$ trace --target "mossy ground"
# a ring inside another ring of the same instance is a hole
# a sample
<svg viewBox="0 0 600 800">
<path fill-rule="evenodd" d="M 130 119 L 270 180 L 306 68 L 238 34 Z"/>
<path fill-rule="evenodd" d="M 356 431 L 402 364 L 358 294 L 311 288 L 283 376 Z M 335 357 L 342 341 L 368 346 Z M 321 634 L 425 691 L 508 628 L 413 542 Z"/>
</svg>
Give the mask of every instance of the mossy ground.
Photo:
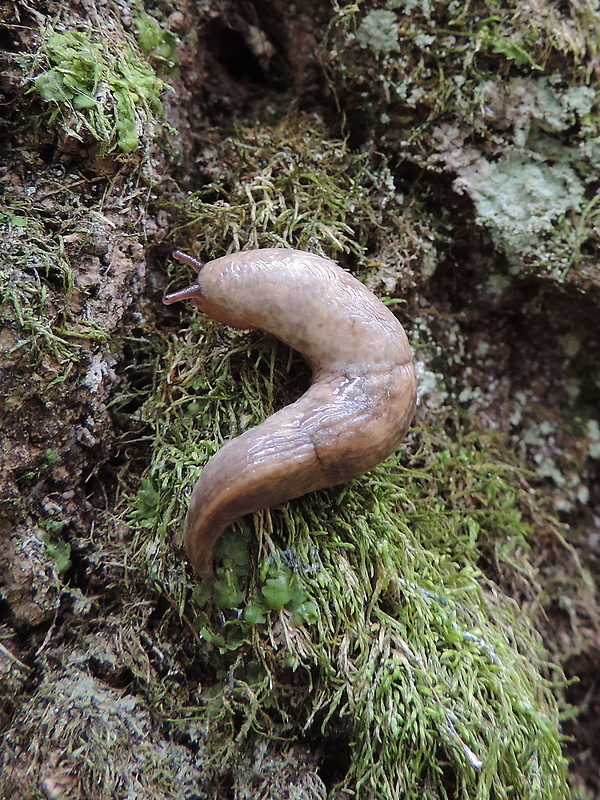
<svg viewBox="0 0 600 800">
<path fill-rule="evenodd" d="M 233 527 L 219 544 L 215 585 L 184 583 L 177 556 L 169 554 L 169 533 L 181 529 L 185 501 L 199 469 L 221 441 L 256 423 L 273 410 L 273 395 L 286 400 L 291 362 L 282 349 L 193 323 L 191 332 L 175 343 L 165 381 L 141 412 L 155 427 L 154 458 L 131 521 L 139 533 L 135 545 L 158 584 L 211 648 L 223 674 L 247 684 L 255 697 L 249 721 L 263 734 L 277 735 L 279 728 L 320 729 L 324 737 L 344 729 L 352 742 L 352 756 L 345 784 L 365 797 L 502 796 L 516 783 L 519 797 L 535 797 L 543 782 L 547 798 L 566 796 L 565 763 L 561 761 L 557 711 L 542 648 L 529 620 L 476 565 L 485 561 L 508 582 L 517 582 L 532 605 L 538 596 L 524 552 L 529 528 L 523 517 L 529 510 L 521 473 L 499 441 L 471 434 L 448 435 L 442 428 L 411 434 L 409 452 L 393 457 L 362 480 L 279 507 Z M 205 355 L 198 365 L 198 346 Z"/>
<path fill-rule="evenodd" d="M 10 619 L 0 626 L 2 765 L 0 792 L 12 797 L 189 797 L 532 798 L 593 797 L 594 781 L 585 770 L 600 751 L 591 725 L 573 728 L 563 672 L 582 675 L 589 710 L 598 707 L 591 679 L 598 626 L 594 540 L 597 523 L 599 340 L 597 325 L 597 194 L 596 11 L 574 2 L 569 12 L 540 3 L 534 19 L 528 5 L 396 3 L 372 5 L 270 7 L 257 18 L 224 14 L 222 7 L 94 8 L 100 26 L 78 17 L 75 9 L 47 9 L 43 19 L 23 5 L 6 26 L 22 35 L 18 60 L 7 54 L 3 230 L 4 518 L 0 521 L 2 590 Z M 395 309 L 410 334 L 420 371 L 420 406 L 405 447 L 363 478 L 243 519 L 218 544 L 215 583 L 201 583 L 186 565 L 178 543 L 190 489 L 205 462 L 221 444 L 300 395 L 311 379 L 301 358 L 257 333 L 233 332 L 184 309 L 164 309 L 159 300 L 165 285 L 185 286 L 191 278 L 182 266 L 169 267 L 168 252 L 179 247 L 206 260 L 240 247 L 297 246 L 337 258 Z M 330 20 L 319 51 L 328 79 L 317 78 L 310 56 L 316 18 Z M 568 780 L 564 729 L 578 733 Z M 537 205 L 519 181 L 526 174 L 538 181 Z M 500 204 L 503 187 L 521 203 L 514 213 Z M 164 79 L 177 89 L 159 96 Z"/>
<path fill-rule="evenodd" d="M 385 8 L 373 8 L 371 3 L 340 4 L 325 39 L 324 56 L 334 92 L 362 135 L 408 162 L 420 164 L 426 172 L 442 171 L 453 176 L 455 191 L 472 199 L 478 225 L 488 231 L 498 253 L 504 253 L 514 275 L 547 274 L 562 282 L 573 268 L 575 280 L 587 282 L 590 264 L 596 257 L 597 228 L 598 120 L 597 109 L 598 13 L 585 3 L 571 2 L 568 13 L 542 1 L 535 10 L 520 3 L 479 2 L 472 4 L 409 1 L 387 3 Z"/>
</svg>

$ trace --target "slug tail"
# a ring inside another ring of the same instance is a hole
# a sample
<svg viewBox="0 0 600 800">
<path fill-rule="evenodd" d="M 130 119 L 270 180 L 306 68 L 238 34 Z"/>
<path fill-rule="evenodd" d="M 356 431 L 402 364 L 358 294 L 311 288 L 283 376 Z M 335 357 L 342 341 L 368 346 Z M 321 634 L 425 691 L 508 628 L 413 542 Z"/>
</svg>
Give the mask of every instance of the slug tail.
<svg viewBox="0 0 600 800">
<path fill-rule="evenodd" d="M 193 490 L 185 526 L 185 548 L 192 564 L 201 574 L 211 575 L 214 546 L 224 530 L 232 523 L 244 515 L 276 505 L 327 485 L 328 481 L 319 463 L 309 434 L 303 427 L 298 405 L 305 399 L 306 394 L 298 402 L 281 410 L 255 428 L 250 430 L 223 446 L 206 464 Z"/>
</svg>

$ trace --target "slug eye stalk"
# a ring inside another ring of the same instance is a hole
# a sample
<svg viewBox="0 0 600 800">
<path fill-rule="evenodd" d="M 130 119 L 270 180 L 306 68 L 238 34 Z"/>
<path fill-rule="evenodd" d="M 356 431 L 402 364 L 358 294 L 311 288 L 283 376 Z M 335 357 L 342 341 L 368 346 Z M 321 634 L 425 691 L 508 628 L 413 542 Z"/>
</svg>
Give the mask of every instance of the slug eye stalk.
<svg viewBox="0 0 600 800">
<path fill-rule="evenodd" d="M 192 267 L 197 274 L 199 274 L 201 269 L 203 268 L 204 264 L 191 256 L 180 251 L 174 251 L 172 255 L 178 260 Z"/>
</svg>

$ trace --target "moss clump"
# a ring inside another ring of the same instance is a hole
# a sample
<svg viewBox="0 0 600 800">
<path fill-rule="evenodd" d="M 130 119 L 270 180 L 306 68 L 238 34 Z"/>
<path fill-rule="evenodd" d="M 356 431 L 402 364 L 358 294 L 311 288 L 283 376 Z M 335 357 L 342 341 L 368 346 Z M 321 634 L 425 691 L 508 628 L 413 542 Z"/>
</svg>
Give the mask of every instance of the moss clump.
<svg viewBox="0 0 600 800">
<path fill-rule="evenodd" d="M 101 154 L 118 150 L 128 154 L 136 150 L 143 139 L 150 139 L 154 117 L 163 114 L 160 93 L 167 87 L 156 75 L 150 65 L 139 57 L 130 44 L 111 44 L 111 40 L 93 33 L 91 29 L 85 32 L 77 31 L 58 32 L 49 27 L 44 30 L 40 54 L 45 67 L 34 78 L 34 87 L 44 101 L 52 105 L 53 109 L 49 116 L 50 124 L 60 115 L 63 128 L 70 135 L 80 138 L 83 130 L 101 145 Z"/>
<path fill-rule="evenodd" d="M 274 246 L 300 248 L 333 258 L 344 252 L 365 271 L 365 279 L 372 290 L 404 291 L 415 285 L 422 261 L 434 269 L 445 243 L 439 221 L 434 221 L 425 201 L 400 193 L 386 160 L 379 154 L 353 152 L 345 141 L 332 139 L 316 116 L 291 111 L 274 122 L 245 127 L 240 126 L 223 141 L 213 142 L 212 137 L 222 135 L 219 131 L 209 132 L 205 149 L 206 161 L 202 166 L 208 180 L 204 187 L 175 202 L 161 203 L 179 223 L 170 234 L 178 248 L 187 250 L 196 237 L 202 259 L 217 257 L 235 250 Z M 183 270 L 179 267 L 177 280 L 185 280 Z"/>
<path fill-rule="evenodd" d="M 192 194 L 179 209 L 187 216 L 186 233 L 202 230 L 202 249 L 209 254 L 223 251 L 226 241 L 232 250 L 270 246 L 294 246 L 325 254 L 350 250 L 359 255 L 362 248 L 355 235 L 358 221 L 364 225 L 366 216 L 376 225 L 376 212 L 369 207 L 374 185 L 367 158 L 349 153 L 346 143 L 327 139 L 319 125 L 305 117 L 292 114 L 274 126 L 259 126 L 238 130 L 223 143 L 214 180 L 201 190 Z"/>
<path fill-rule="evenodd" d="M 177 54 L 176 55 L 177 38 L 171 31 L 161 26 L 155 18 L 144 12 L 136 16 L 133 20 L 140 49 L 149 57 L 159 73 L 173 76 L 177 76 L 179 72 Z"/>
<path fill-rule="evenodd" d="M 585 50 L 593 51 L 595 64 L 598 58 L 594 26 L 585 23 L 578 31 L 586 37 L 581 44 L 567 34 L 578 26 L 577 16 L 585 17 L 588 10 L 582 6 L 567 19 L 544 3 L 540 4 L 555 14 L 554 27 L 548 18 L 518 2 L 500 8 L 497 3 L 478 0 L 467 11 L 463 4 L 432 0 L 391 0 L 382 8 L 373 9 L 369 3 L 361 2 L 338 7 L 323 44 L 323 56 L 330 71 L 332 83 L 349 109 L 360 107 L 369 121 L 377 120 L 384 107 L 390 116 L 387 123 L 406 126 L 407 137 L 396 137 L 397 146 L 416 154 L 419 146 L 427 137 L 427 129 L 444 111 L 460 115 L 476 110 L 474 91 L 483 79 L 500 75 L 504 82 L 516 73 L 535 75 L 550 62 L 566 62 L 576 72 L 575 99 L 579 101 L 578 91 L 589 82 L 590 64 L 584 57 Z M 560 45 L 557 28 L 565 35 Z"/>
<path fill-rule="evenodd" d="M 425 230 L 431 216 L 418 203 L 403 209 L 390 171 L 382 158 L 352 152 L 346 142 L 330 138 L 317 117 L 291 112 L 273 124 L 240 127 L 223 142 L 206 148 L 209 154 L 214 148 L 214 156 L 204 167 L 210 176 L 207 185 L 169 209 L 185 221 L 174 233 L 180 247 L 186 246 L 191 235 L 199 234 L 202 252 L 210 256 L 222 255 L 228 251 L 269 246 L 296 247 L 332 257 L 342 252 L 350 252 L 355 260 L 371 265 L 386 262 L 397 279 L 412 274 L 411 270 L 399 267 L 417 256 L 419 238 L 414 229 Z"/>
<path fill-rule="evenodd" d="M 525 596 L 535 597 L 524 555 L 531 503 L 519 471 L 499 442 L 475 434 L 451 439 L 442 430 L 412 435 L 411 458 L 398 454 L 357 482 L 314 494 L 236 523 L 220 543 L 215 587 L 187 581 L 168 543 L 173 533 L 181 529 L 188 495 L 202 465 L 222 442 L 255 424 L 299 392 L 288 388 L 299 362 L 255 335 L 233 333 L 197 316 L 183 338 L 176 337 L 164 367 L 164 379 L 142 410 L 141 417 L 154 427 L 153 459 L 131 520 L 137 533 L 136 546 L 156 582 L 212 649 L 226 680 L 247 683 L 254 699 L 246 723 L 264 734 L 302 736 L 319 726 L 325 736 L 344 736 L 351 749 L 351 759 L 341 785 L 359 797 L 430 798 L 566 798 L 566 766 L 561 754 L 557 710 L 546 675 L 545 656 L 530 622 L 476 566 L 480 559 L 499 566 L 495 577 L 519 583 Z M 237 757 L 233 748 L 228 756 L 233 771 Z M 206 697 L 221 690 L 219 680 Z"/>
<path fill-rule="evenodd" d="M 109 800 L 135 797 L 141 800 L 174 800 L 195 795 L 195 789 L 202 779 L 201 770 L 195 759 L 183 745 L 164 741 L 151 715 L 141 700 L 134 695 L 111 688 L 80 665 L 86 664 L 85 652 L 71 652 L 68 666 L 47 666 L 43 681 L 37 686 L 32 702 L 24 704 L 18 714 L 19 739 L 14 733 L 2 742 L 0 789 L 3 797 L 73 796 Z M 19 775 L 24 750 L 28 764 L 27 777 Z"/>
<path fill-rule="evenodd" d="M 4 328 L 3 349 L 13 359 L 17 353 L 28 363 L 35 363 L 49 353 L 59 362 L 77 361 L 81 356 L 81 348 L 91 343 L 101 343 L 107 341 L 107 332 L 84 317 L 76 321 L 68 310 L 75 287 L 71 266 L 64 250 L 63 242 L 46 229 L 31 200 L 13 197 L 0 214 L 0 236 L 3 246 L 0 256 L 0 313 Z"/>
</svg>

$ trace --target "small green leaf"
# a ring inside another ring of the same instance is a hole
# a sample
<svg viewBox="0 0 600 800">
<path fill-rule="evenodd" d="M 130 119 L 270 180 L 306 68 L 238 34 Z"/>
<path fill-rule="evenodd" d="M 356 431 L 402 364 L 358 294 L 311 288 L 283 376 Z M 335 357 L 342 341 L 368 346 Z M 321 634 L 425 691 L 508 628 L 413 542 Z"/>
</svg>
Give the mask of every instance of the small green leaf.
<svg viewBox="0 0 600 800">
<path fill-rule="evenodd" d="M 262 587 L 261 591 L 271 609 L 279 611 L 284 608 L 291 598 L 292 594 L 289 584 L 289 578 L 282 574 L 277 577 L 268 579 L 264 587 Z"/>
<path fill-rule="evenodd" d="M 138 492 L 137 501 L 138 507 L 142 515 L 147 518 L 153 518 L 160 503 L 160 495 L 154 488 L 151 482 L 146 479 L 142 479 L 142 489 Z"/>
<path fill-rule="evenodd" d="M 68 571 L 72 567 L 72 562 L 70 558 L 71 547 L 69 543 L 63 541 L 53 542 L 46 538 L 46 548 L 50 557 L 54 559 L 58 573 L 62 575 Z"/>
<path fill-rule="evenodd" d="M 54 70 L 39 75 L 35 80 L 35 85 L 41 96 L 44 101 L 62 104 L 68 101 L 71 96 L 71 92 L 65 90 L 64 83 L 61 75 Z"/>
<path fill-rule="evenodd" d="M 61 463 L 61 458 L 59 454 L 54 450 L 50 448 L 46 450 L 46 459 L 49 465 L 53 466 Z"/>
<path fill-rule="evenodd" d="M 146 53 L 152 52 L 161 42 L 163 34 L 161 29 L 156 20 L 144 12 L 133 19 L 140 49 Z"/>
<path fill-rule="evenodd" d="M 290 598 L 289 602 L 292 608 L 295 610 L 304 603 L 307 599 L 307 594 L 301 587 L 298 583 L 296 579 L 292 578 L 290 581 Z"/>
<path fill-rule="evenodd" d="M 308 600 L 301 604 L 296 610 L 296 614 L 303 618 L 306 623 L 310 625 L 316 623 L 319 616 L 317 604 L 312 600 Z"/>
<path fill-rule="evenodd" d="M 202 631 L 207 628 L 208 624 L 208 616 L 205 612 L 201 612 L 193 618 L 193 625 L 198 631 Z"/>
<path fill-rule="evenodd" d="M 237 574 L 241 574 L 248 561 L 248 536 L 246 532 L 236 527 L 227 532 L 220 540 L 217 545 L 215 552 L 215 560 L 221 560 L 225 568 L 232 568 Z"/>
<path fill-rule="evenodd" d="M 237 608 L 242 602 L 244 598 L 243 592 L 237 587 L 222 580 L 218 580 L 214 585 L 214 591 L 215 603 L 222 608 Z"/>
<path fill-rule="evenodd" d="M 251 625 L 261 624 L 266 622 L 266 619 L 261 608 L 258 605 L 250 604 L 245 607 L 243 614 L 243 621 Z"/>
<path fill-rule="evenodd" d="M 213 586 L 206 581 L 205 581 L 195 586 L 192 592 L 192 599 L 201 609 L 209 602 L 213 595 Z"/>
<path fill-rule="evenodd" d="M 74 98 L 73 103 L 74 107 L 80 110 L 83 109 L 88 109 L 94 107 L 96 104 L 96 100 L 92 97 L 82 94 L 80 94 Z"/>
<path fill-rule="evenodd" d="M 195 400 L 189 404 L 186 410 L 186 416 L 191 417 L 196 417 L 204 410 L 206 403 L 198 400 Z"/>
</svg>

